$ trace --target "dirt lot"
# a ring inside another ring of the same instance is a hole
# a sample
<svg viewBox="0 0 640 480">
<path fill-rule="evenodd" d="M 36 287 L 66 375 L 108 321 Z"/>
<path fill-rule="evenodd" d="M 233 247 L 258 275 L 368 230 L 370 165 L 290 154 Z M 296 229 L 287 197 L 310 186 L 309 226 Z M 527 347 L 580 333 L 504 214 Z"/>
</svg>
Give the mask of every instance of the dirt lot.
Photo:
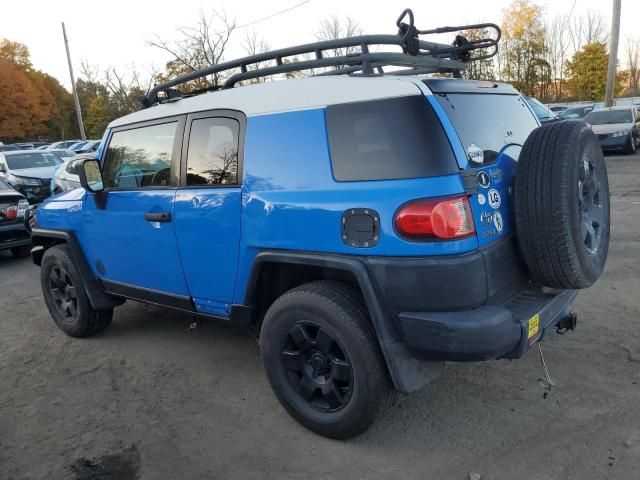
<svg viewBox="0 0 640 480">
<path fill-rule="evenodd" d="M 522 360 L 448 365 L 446 375 L 424 391 L 399 399 L 387 421 L 356 440 L 341 443 L 319 437 L 298 426 L 276 402 L 263 373 L 256 342 L 248 335 L 211 322 L 189 333 L 190 317 L 131 302 L 116 311 L 114 323 L 104 334 L 84 341 L 65 337 L 53 324 L 41 299 L 38 269 L 28 259 L 13 260 L 4 252 L 0 256 L 0 479 L 70 479 L 323 478 L 466 479 L 472 471 L 487 479 L 640 479 L 640 156 L 607 158 L 612 193 L 613 239 L 607 271 L 597 286 L 579 295 L 576 307 L 579 317 L 577 332 L 561 336 L 554 335 L 545 344 L 547 363 L 557 385 L 545 400 L 537 380 L 542 371 L 535 351 Z"/>
</svg>

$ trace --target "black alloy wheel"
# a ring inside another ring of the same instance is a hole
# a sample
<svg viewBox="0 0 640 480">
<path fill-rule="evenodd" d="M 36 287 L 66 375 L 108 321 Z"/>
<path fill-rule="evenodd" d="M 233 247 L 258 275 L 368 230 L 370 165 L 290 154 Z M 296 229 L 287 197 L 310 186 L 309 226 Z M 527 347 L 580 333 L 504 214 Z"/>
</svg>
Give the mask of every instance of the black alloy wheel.
<svg viewBox="0 0 640 480">
<path fill-rule="evenodd" d="M 287 379 L 296 391 L 311 407 L 323 412 L 334 412 L 344 407 L 349 400 L 352 392 L 352 382 L 353 376 L 351 363 L 344 350 L 336 339 L 326 330 L 310 322 L 301 321 L 292 326 L 285 335 L 281 357 L 283 367 L 286 371 Z"/>
<path fill-rule="evenodd" d="M 592 160 L 590 156 L 585 154 L 579 166 L 578 179 L 578 204 L 580 215 L 580 237 L 588 254 L 595 255 L 600 247 L 604 222 L 604 211 L 600 196 L 600 182 Z"/>
<path fill-rule="evenodd" d="M 75 321 L 78 313 L 77 293 L 69 274 L 62 266 L 55 266 L 50 270 L 49 277 L 49 288 L 56 307 L 61 318 L 71 321 Z"/>
</svg>

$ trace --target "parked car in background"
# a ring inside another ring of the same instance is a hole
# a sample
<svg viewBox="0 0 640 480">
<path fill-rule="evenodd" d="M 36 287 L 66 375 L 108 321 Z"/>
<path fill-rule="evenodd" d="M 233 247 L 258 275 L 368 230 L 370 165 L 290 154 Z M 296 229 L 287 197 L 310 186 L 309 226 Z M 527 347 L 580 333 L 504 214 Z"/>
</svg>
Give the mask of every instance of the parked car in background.
<svg viewBox="0 0 640 480">
<path fill-rule="evenodd" d="M 548 107 L 550 111 L 555 112 L 553 113 L 559 114 L 564 111 L 568 109 L 569 107 L 565 105 L 555 105 Z"/>
<path fill-rule="evenodd" d="M 68 147 L 68 149 L 69 149 L 77 153 L 87 142 L 88 141 L 79 141 Z"/>
<path fill-rule="evenodd" d="M 9 151 L 14 151 L 19 150 L 19 148 L 12 145 L 0 145 L 0 152 Z"/>
<path fill-rule="evenodd" d="M 640 145 L 640 110 L 634 107 L 611 107 L 593 111 L 584 117 L 584 121 L 589 124 L 597 135 L 601 146 L 603 150 L 622 150 L 630 154 L 635 153 Z"/>
<path fill-rule="evenodd" d="M 84 160 L 96 158 L 94 153 L 89 153 L 87 154 L 80 154 L 75 156 L 58 167 L 54 174 L 51 187 L 53 194 L 58 194 L 70 190 L 81 187 L 79 176 L 79 170 Z"/>
<path fill-rule="evenodd" d="M 559 118 L 563 120 L 568 119 L 580 119 L 585 117 L 589 113 L 594 110 L 594 104 L 584 105 L 565 109 L 565 110 L 559 113 Z"/>
<path fill-rule="evenodd" d="M 36 147 L 36 150 L 44 150 L 46 149 L 51 145 L 47 143 L 47 144 L 40 146 Z"/>
<path fill-rule="evenodd" d="M 0 177 L 26 197 L 29 203 L 38 203 L 50 196 L 50 184 L 55 168 L 64 162 L 61 158 L 47 151 L 27 150 L 18 150 L 0 153 Z"/>
<path fill-rule="evenodd" d="M 25 214 L 29 204 L 24 195 L 14 189 L 5 181 L 0 179 L 0 250 L 10 250 L 11 254 L 17 258 L 26 256 L 30 253 L 31 244 L 30 231 L 25 220 Z"/>
<path fill-rule="evenodd" d="M 49 145 L 46 149 L 66 149 L 77 143 L 82 140 L 73 140 L 61 141 L 55 142 Z"/>
<path fill-rule="evenodd" d="M 101 140 L 91 140 L 86 143 L 81 149 L 77 150 L 77 153 L 88 153 L 95 152 L 98 148 L 101 142 Z"/>
<path fill-rule="evenodd" d="M 76 155 L 76 152 L 73 151 L 68 149 L 50 149 L 52 150 L 47 150 L 47 153 L 52 153 L 59 157 L 64 161 L 68 160 Z"/>
<path fill-rule="evenodd" d="M 550 110 L 539 101 L 532 97 L 524 97 L 530 107 L 531 108 L 541 124 L 557 121 L 560 119 L 555 113 Z"/>
</svg>

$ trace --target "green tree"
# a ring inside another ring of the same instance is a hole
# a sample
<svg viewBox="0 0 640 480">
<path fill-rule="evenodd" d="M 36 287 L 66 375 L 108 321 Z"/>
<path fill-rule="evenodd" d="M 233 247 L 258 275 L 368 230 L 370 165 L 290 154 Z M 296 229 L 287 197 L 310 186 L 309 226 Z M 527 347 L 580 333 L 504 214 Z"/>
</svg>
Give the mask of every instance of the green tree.
<svg viewBox="0 0 640 480">
<path fill-rule="evenodd" d="M 107 126 L 115 117 L 109 104 L 109 100 L 107 96 L 96 96 L 90 101 L 86 110 L 86 118 L 85 125 L 86 133 L 89 138 L 101 138 Z"/>
<path fill-rule="evenodd" d="M 494 61 L 492 57 L 487 59 L 479 60 L 469 62 L 467 68 L 462 72 L 462 76 L 467 79 L 484 80 L 494 80 L 495 78 Z M 474 29 L 461 32 L 462 35 L 470 41 L 491 38 L 491 33 L 487 27 L 483 29 Z M 472 58 L 489 53 L 485 48 L 471 53 Z"/>
<path fill-rule="evenodd" d="M 567 61 L 567 70 L 568 78 L 567 85 L 573 97 L 580 100 L 602 101 L 604 97 L 607 78 L 608 54 L 606 44 L 602 42 L 594 42 L 586 45 L 574 54 L 571 60 Z M 619 74 L 616 84 L 615 93 L 619 94 L 623 87 Z"/>
<path fill-rule="evenodd" d="M 527 0 L 513 0 L 510 6 L 505 10 L 502 23 L 503 39 L 499 59 L 502 79 L 511 83 L 518 89 L 528 95 L 539 95 L 544 96 L 545 90 L 549 88 L 550 82 L 550 72 L 549 63 L 545 60 L 546 50 L 544 38 L 544 26 L 541 7 L 531 3 Z"/>
</svg>

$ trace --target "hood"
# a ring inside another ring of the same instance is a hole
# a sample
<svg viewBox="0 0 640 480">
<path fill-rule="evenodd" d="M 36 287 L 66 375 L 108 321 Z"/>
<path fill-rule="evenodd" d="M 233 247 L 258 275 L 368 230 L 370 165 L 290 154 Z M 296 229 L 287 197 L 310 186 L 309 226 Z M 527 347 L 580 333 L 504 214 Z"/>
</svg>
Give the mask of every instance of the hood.
<svg viewBox="0 0 640 480">
<path fill-rule="evenodd" d="M 627 131 L 631 129 L 632 123 L 617 123 L 613 124 L 593 125 L 591 126 L 594 133 L 599 134 L 608 134 L 617 132 L 622 130 Z"/>
<path fill-rule="evenodd" d="M 31 178 L 46 179 L 52 179 L 54 171 L 58 166 L 52 166 L 50 167 L 31 168 L 25 169 L 11 169 L 10 173 L 15 176 Z"/>
<path fill-rule="evenodd" d="M 87 192 L 82 188 L 75 188 L 77 189 L 70 190 L 53 196 L 46 200 L 45 199 L 45 203 L 54 202 L 75 201 L 82 200 Z"/>
</svg>

